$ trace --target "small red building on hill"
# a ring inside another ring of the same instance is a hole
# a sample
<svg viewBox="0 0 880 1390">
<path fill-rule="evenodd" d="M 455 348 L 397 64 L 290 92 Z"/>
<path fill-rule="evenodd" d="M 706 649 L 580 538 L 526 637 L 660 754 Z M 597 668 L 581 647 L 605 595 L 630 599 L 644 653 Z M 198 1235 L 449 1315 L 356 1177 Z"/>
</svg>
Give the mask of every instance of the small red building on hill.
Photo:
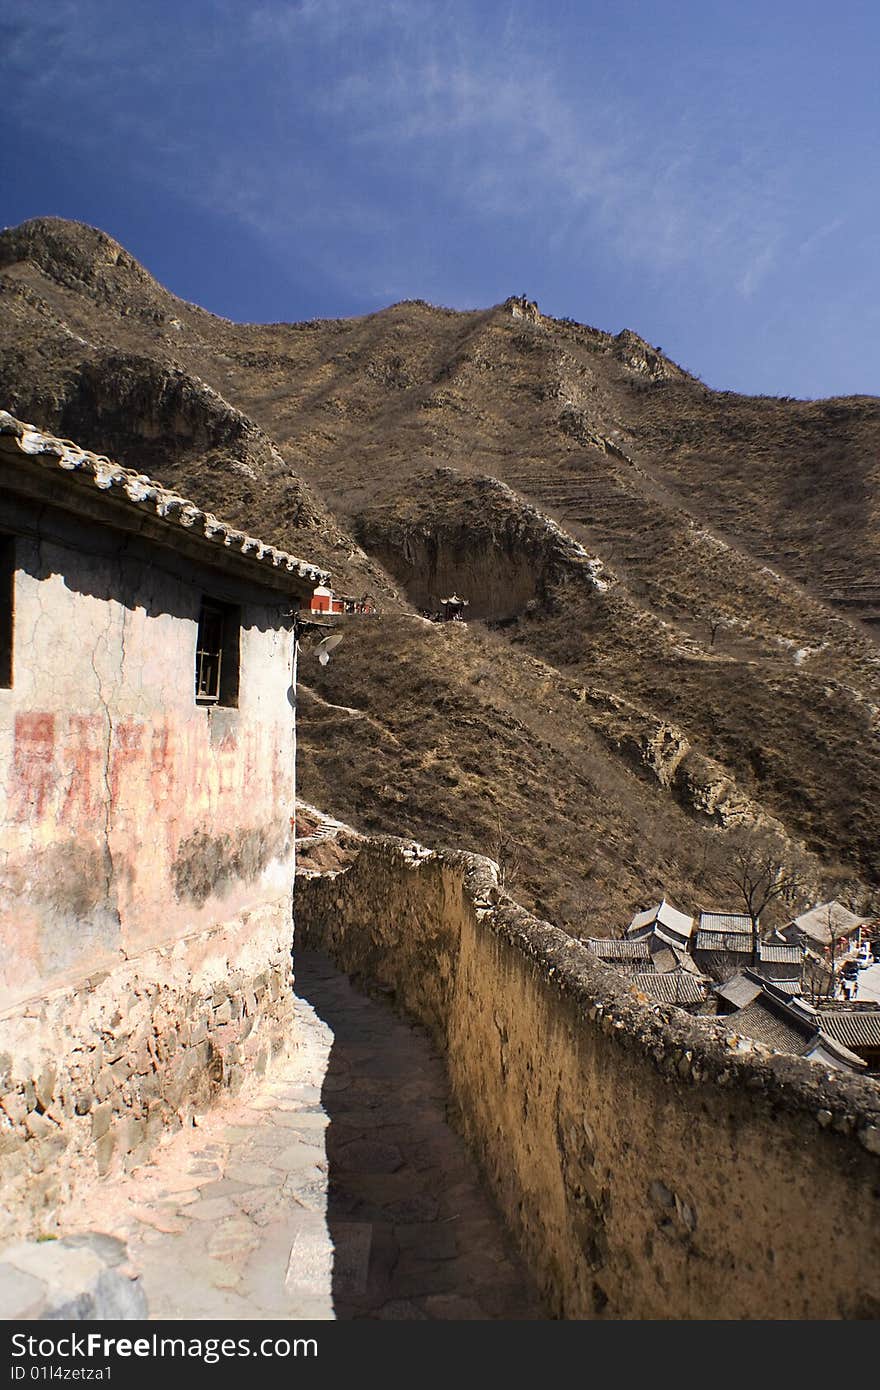
<svg viewBox="0 0 880 1390">
<path fill-rule="evenodd" d="M 318 585 L 311 596 L 310 613 L 314 615 L 321 614 L 369 614 L 374 611 L 372 602 L 367 594 L 361 600 L 347 595 L 335 595 L 330 587 L 325 585 Z"/>
</svg>

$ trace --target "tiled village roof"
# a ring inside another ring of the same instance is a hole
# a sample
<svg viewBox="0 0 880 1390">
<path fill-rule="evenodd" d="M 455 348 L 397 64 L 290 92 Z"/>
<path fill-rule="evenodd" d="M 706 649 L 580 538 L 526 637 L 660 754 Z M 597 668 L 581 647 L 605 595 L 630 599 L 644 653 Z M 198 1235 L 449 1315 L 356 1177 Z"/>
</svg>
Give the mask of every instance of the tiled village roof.
<svg viewBox="0 0 880 1390">
<path fill-rule="evenodd" d="M 697 934 L 694 947 L 698 951 L 718 951 L 748 954 L 752 949 L 751 935 L 705 931 L 701 930 Z M 762 962 L 784 964 L 799 964 L 803 957 L 802 948 L 796 945 L 780 945 L 776 943 L 759 942 L 759 957 Z"/>
<path fill-rule="evenodd" d="M 67 477 L 127 504 L 133 512 L 146 513 L 168 526 L 209 544 L 219 560 L 224 551 L 258 566 L 265 581 L 272 570 L 273 587 L 278 587 L 279 578 L 311 587 L 328 579 L 328 573 L 278 548 L 249 535 L 144 475 L 123 467 L 107 458 L 82 449 L 70 441 L 45 434 L 0 409 L 0 457 L 21 464 L 27 462 L 54 474 L 60 479 Z"/>
<path fill-rule="evenodd" d="M 662 973 L 636 973 L 631 978 L 632 982 L 646 994 L 659 1002 L 681 1005 L 699 1003 L 705 998 L 705 989 L 699 980 L 689 973 L 677 971 Z"/>
<path fill-rule="evenodd" d="M 762 962 L 775 963 L 800 964 L 803 958 L 803 949 L 796 945 L 779 945 L 765 942 L 761 942 L 759 946 L 760 959 Z"/>
<path fill-rule="evenodd" d="M 741 972 L 736 974 L 722 984 L 715 987 L 715 992 L 723 999 L 738 1009 L 746 1008 L 756 998 L 761 994 L 762 988 L 761 983 L 748 975 Z"/>
<path fill-rule="evenodd" d="M 710 932 L 743 934 L 752 935 L 752 923 L 750 917 L 745 914 L 710 911 L 700 911 L 698 930 Z"/>
<path fill-rule="evenodd" d="M 770 985 L 772 993 L 783 996 L 795 997 L 800 995 L 802 987 L 800 979 L 782 980 L 767 980 L 753 969 L 746 969 L 738 972 L 722 983 L 714 986 L 715 992 L 722 999 L 737 1008 L 745 1008 Z"/>
<path fill-rule="evenodd" d="M 737 1033 L 753 1039 L 775 1050 L 801 1055 L 808 1050 L 818 1031 L 816 1025 L 795 1017 L 786 1010 L 779 1009 L 763 993 L 751 1003 L 727 1016 L 724 1022 Z"/>
<path fill-rule="evenodd" d="M 880 1008 L 860 1010 L 823 1010 L 819 1012 L 819 1022 L 823 1032 L 849 1048 L 868 1047 L 875 1048 L 880 1047 Z"/>
<path fill-rule="evenodd" d="M 606 960 L 617 960 L 650 962 L 651 956 L 648 941 L 644 939 L 640 940 L 619 940 L 604 938 L 587 938 L 583 943 L 595 954 Z"/>
<path fill-rule="evenodd" d="M 751 1003 L 724 1017 L 724 1024 L 736 1033 L 759 1042 L 774 1050 L 799 1055 L 823 1064 L 857 1070 L 865 1068 L 864 1060 L 851 1050 L 844 1038 L 835 1035 L 827 1025 L 827 1018 L 821 1016 L 803 1000 L 786 998 L 784 991 L 776 982 L 763 981 L 760 994 Z"/>
<path fill-rule="evenodd" d="M 751 937 L 737 932 L 727 933 L 717 931 L 699 930 L 696 935 L 695 950 L 700 951 L 731 952 L 747 954 L 751 954 L 752 946 Z"/>
<path fill-rule="evenodd" d="M 802 991 L 802 981 L 798 978 L 796 979 L 774 979 L 773 983 L 780 992 L 794 997 L 800 995 Z"/>
<path fill-rule="evenodd" d="M 664 899 L 656 906 L 636 914 L 627 929 L 629 934 L 657 925 L 665 927 L 678 938 L 689 938 L 693 929 L 693 918 L 673 907 Z"/>
<path fill-rule="evenodd" d="M 791 925 L 814 940 L 826 946 L 830 941 L 829 926 L 829 911 L 833 930 L 837 936 L 849 936 L 867 920 L 857 916 L 835 900 L 815 907 L 797 917 Z"/>
<path fill-rule="evenodd" d="M 665 973 L 679 968 L 679 954 L 666 944 L 656 944 L 651 956 L 653 967 L 656 972 Z"/>
</svg>

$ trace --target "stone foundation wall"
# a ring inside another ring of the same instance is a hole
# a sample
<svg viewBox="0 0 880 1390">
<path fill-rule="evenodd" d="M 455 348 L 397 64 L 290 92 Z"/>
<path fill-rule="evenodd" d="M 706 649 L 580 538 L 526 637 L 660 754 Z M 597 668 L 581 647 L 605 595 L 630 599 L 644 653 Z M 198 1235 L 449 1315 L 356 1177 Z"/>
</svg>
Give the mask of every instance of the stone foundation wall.
<svg viewBox="0 0 880 1390">
<path fill-rule="evenodd" d="M 286 895 L 278 901 L 117 964 L 71 986 L 25 1002 L 0 1015 L 0 1238 L 51 1231 L 58 1207 L 72 1199 L 79 1185 L 128 1169 L 145 1160 L 164 1132 L 188 1123 L 226 1091 L 233 1092 L 264 1072 L 271 1059 L 291 1046 L 290 898 Z"/>
<path fill-rule="evenodd" d="M 343 968 L 392 987 L 401 1006 L 432 1029 L 446 1054 L 454 1105 L 499 1203 L 556 1316 L 568 1318 L 855 1318 L 880 1316 L 880 1090 L 875 1083 L 779 1054 L 730 1035 L 718 1020 L 701 1021 L 650 1000 L 564 933 L 530 916 L 501 893 L 490 861 L 459 854 L 433 854 L 400 841 L 364 841 L 355 864 L 341 873 L 298 879 L 294 899 L 296 938 L 327 948 Z"/>
</svg>

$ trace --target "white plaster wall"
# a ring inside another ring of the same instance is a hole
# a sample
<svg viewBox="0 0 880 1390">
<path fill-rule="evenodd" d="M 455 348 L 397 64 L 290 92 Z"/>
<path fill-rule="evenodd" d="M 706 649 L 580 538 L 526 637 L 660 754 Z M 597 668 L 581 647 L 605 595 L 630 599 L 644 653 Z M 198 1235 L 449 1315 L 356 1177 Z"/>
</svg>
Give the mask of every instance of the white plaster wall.
<svg viewBox="0 0 880 1390">
<path fill-rule="evenodd" d="M 147 550 L 104 529 L 57 517 L 49 524 L 24 517 L 16 556 L 13 686 L 0 696 L 0 1008 L 93 967 L 195 931 L 291 892 L 295 741 L 291 680 L 292 637 L 286 617 L 289 600 L 204 570 L 154 546 Z M 242 604 L 239 708 L 197 707 L 193 694 L 198 611 L 202 594 Z"/>
</svg>

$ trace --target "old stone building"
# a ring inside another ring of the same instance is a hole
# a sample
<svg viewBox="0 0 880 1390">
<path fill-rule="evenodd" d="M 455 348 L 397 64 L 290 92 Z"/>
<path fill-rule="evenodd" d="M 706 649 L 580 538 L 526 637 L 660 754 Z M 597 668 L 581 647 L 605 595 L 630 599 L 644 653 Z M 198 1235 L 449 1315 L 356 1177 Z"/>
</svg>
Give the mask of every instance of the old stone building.
<svg viewBox="0 0 880 1390">
<path fill-rule="evenodd" d="M 103 1173 L 144 1156 L 166 1126 L 181 1124 L 223 1087 L 238 1087 L 247 1068 L 258 1073 L 286 1042 L 290 988 L 291 897 L 294 841 L 295 661 L 292 614 L 328 575 L 235 529 L 150 480 L 0 413 L 0 1182 L 7 1223 L 62 1201 L 79 1176 Z"/>
</svg>

